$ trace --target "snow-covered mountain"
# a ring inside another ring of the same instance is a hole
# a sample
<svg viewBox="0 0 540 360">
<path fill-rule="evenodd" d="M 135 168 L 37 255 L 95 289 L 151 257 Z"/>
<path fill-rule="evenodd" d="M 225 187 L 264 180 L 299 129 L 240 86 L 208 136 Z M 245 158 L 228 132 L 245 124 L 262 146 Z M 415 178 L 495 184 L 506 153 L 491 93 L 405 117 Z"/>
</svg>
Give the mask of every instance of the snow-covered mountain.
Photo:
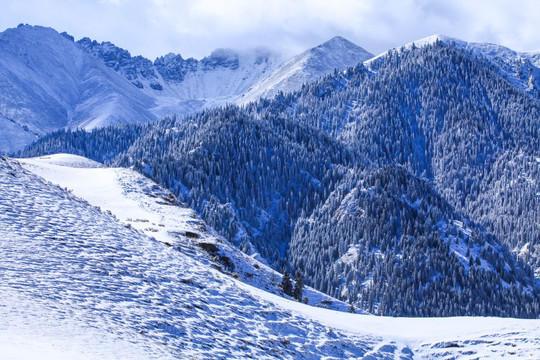
<svg viewBox="0 0 540 360">
<path fill-rule="evenodd" d="M 79 128 L 90 129 L 114 124 L 148 122 L 173 114 L 182 115 L 229 103 L 244 103 L 262 96 L 272 96 L 278 91 L 294 91 L 302 85 L 336 69 L 340 70 L 365 60 L 372 55 L 343 38 L 337 37 L 294 58 L 284 64 L 281 56 L 262 48 L 241 52 L 229 49 L 216 49 L 211 55 L 200 60 L 183 58 L 177 54 L 168 54 L 152 61 L 141 56 L 135 56 L 109 42 L 100 43 L 84 38 L 75 42 L 73 37 L 65 33 L 60 34 L 53 29 L 37 26 L 22 25 L 0 33 L 0 116 L 0 152 L 9 153 L 14 152 L 47 133 L 63 128 Z"/>
<path fill-rule="evenodd" d="M 147 110 L 154 105 L 154 99 L 142 93 L 130 83 L 96 59 L 90 56 L 66 36 L 59 34 L 53 29 L 36 26 L 22 26 L 0 33 L 0 126 L 0 152 L 8 152 L 20 149 L 26 144 L 47 133 L 64 127 L 75 128 L 79 127 L 87 129 L 126 122 L 147 122 L 156 118 Z"/>
<path fill-rule="evenodd" d="M 230 49 L 216 49 L 211 55 L 200 60 L 191 58 L 183 59 L 181 55 L 171 53 L 158 58 L 153 62 L 140 56 L 131 56 L 129 52 L 108 42 L 98 43 L 87 38 L 83 38 L 77 42 L 88 52 L 122 75 L 146 94 L 156 99 L 158 105 L 152 111 L 159 116 L 168 115 L 172 113 L 184 114 L 193 112 L 201 109 L 233 102 L 250 88 L 254 84 L 277 67 L 282 61 L 280 56 L 264 49 L 257 49 L 244 52 L 240 52 Z"/>
<path fill-rule="evenodd" d="M 274 97 L 279 91 L 290 92 L 300 89 L 303 84 L 311 82 L 337 69 L 341 70 L 365 61 L 374 55 L 340 36 L 336 36 L 323 44 L 307 50 L 284 63 L 281 56 L 264 49 L 257 49 L 242 53 L 229 49 L 218 49 L 200 61 L 192 58 L 184 59 L 178 54 L 170 54 L 157 58 L 154 62 L 139 56 L 132 57 L 129 52 L 108 42 L 99 43 L 85 37 L 77 42 L 90 53 L 104 61 L 106 65 L 114 69 L 147 94 L 157 99 L 158 106 L 153 111 L 159 115 L 167 115 L 173 113 L 184 114 L 207 108 L 231 103 L 244 104 L 262 97 Z"/>
<path fill-rule="evenodd" d="M 380 317 L 332 311 L 285 299 L 244 283 L 216 265 L 216 260 L 194 246 L 198 241 L 211 243 L 213 235 L 190 211 L 183 208 L 165 191 L 146 179 L 126 169 L 108 169 L 81 157 L 60 155 L 39 159 L 25 160 L 24 168 L 15 161 L 0 157 L 0 295 L 0 353 L 4 359 L 85 359 L 102 358 L 115 359 L 136 358 L 153 359 L 194 358 L 327 359 L 350 358 L 383 359 L 396 358 L 407 359 L 445 357 L 536 358 L 540 356 L 540 326 L 537 320 L 482 318 L 409 319 Z M 64 189 L 36 176 L 34 172 L 73 188 Z"/>
<path fill-rule="evenodd" d="M 526 52 L 518 52 L 501 45 L 489 43 L 483 43 L 469 42 L 447 36 L 445 35 L 437 34 L 431 36 L 413 41 L 402 46 L 402 48 L 409 49 L 413 47 L 420 47 L 438 42 L 445 43 L 470 52 L 480 58 L 488 61 L 499 69 L 504 76 L 519 88 L 527 91 L 536 97 L 540 97 L 540 51 Z M 388 51 L 366 61 L 365 65 L 369 67 L 371 63 L 388 54 Z M 395 51 L 399 48 L 397 48 L 389 51 Z"/>
<path fill-rule="evenodd" d="M 314 81 L 336 69 L 340 70 L 363 62 L 373 57 L 373 55 L 367 51 L 342 37 L 337 36 L 316 47 L 309 49 L 286 62 L 273 72 L 250 88 L 248 92 L 239 99 L 238 103 L 245 103 L 256 100 L 261 97 L 271 98 L 275 96 L 279 91 L 288 92 L 299 90 L 303 84 Z"/>
</svg>

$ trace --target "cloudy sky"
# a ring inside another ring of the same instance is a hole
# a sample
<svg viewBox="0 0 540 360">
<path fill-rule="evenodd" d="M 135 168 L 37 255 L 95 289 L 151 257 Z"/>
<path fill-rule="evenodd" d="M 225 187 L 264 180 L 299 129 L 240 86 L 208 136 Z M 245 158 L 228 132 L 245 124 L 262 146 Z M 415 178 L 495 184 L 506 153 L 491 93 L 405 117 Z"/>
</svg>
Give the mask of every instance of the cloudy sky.
<svg viewBox="0 0 540 360">
<path fill-rule="evenodd" d="M 376 54 L 411 41 L 439 33 L 471 41 L 499 43 L 519 51 L 540 50 L 540 0 L 67 0 L 0 0 L 0 31 L 24 23 L 47 26 L 72 34 L 77 39 L 86 36 L 99 41 L 110 41 L 136 55 L 142 55 L 152 59 L 170 52 L 180 53 L 184 57 L 202 58 L 216 48 L 223 47 L 243 49 L 263 46 L 290 55 L 319 44 L 336 35 L 341 35 Z"/>
</svg>

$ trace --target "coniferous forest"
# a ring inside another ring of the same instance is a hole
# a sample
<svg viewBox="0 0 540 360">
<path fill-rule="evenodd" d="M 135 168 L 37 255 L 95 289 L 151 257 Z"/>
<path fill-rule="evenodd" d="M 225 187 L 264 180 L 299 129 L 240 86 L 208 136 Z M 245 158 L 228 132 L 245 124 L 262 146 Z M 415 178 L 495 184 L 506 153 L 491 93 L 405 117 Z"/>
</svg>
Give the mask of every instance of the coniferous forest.
<svg viewBox="0 0 540 360">
<path fill-rule="evenodd" d="M 534 278 L 534 269 L 540 269 L 540 171 L 540 101 L 536 87 L 528 90 L 516 86 L 496 65 L 450 43 L 436 42 L 430 45 L 390 51 L 365 66 L 361 64 L 327 76 L 292 93 L 279 93 L 274 99 L 263 99 L 240 107 L 231 105 L 183 117 L 168 117 L 155 124 L 109 127 L 90 131 L 64 130 L 47 135 L 17 155 L 28 157 L 61 152 L 82 155 L 112 166 L 132 167 L 172 191 L 221 234 L 249 254 L 257 254 L 275 269 L 301 273 L 304 283 L 375 314 L 399 316 L 486 315 L 537 318 L 540 313 L 540 289 Z"/>
</svg>

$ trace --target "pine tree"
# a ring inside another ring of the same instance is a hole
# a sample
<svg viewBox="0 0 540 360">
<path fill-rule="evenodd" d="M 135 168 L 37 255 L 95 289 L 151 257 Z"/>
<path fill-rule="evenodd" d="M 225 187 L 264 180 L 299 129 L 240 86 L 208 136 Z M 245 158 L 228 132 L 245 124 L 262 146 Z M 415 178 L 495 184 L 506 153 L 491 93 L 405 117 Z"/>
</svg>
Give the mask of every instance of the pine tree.
<svg viewBox="0 0 540 360">
<path fill-rule="evenodd" d="M 295 283 L 293 295 L 294 298 L 299 301 L 302 301 L 303 291 L 303 275 L 298 269 L 295 274 Z"/>
<path fill-rule="evenodd" d="M 291 281 L 290 276 L 287 270 L 285 270 L 283 274 L 281 285 L 282 291 L 283 289 L 284 294 L 291 296 L 293 295 L 293 287 Z"/>
</svg>

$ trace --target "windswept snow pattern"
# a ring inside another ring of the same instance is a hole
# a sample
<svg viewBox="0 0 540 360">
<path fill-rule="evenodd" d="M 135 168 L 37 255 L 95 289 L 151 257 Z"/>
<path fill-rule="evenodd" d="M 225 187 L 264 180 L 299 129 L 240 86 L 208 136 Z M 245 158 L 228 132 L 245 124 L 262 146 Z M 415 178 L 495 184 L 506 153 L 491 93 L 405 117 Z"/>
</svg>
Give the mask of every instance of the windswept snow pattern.
<svg viewBox="0 0 540 360">
<path fill-rule="evenodd" d="M 89 358 L 126 358 L 123 349 L 130 348 L 135 358 L 171 358 L 192 356 L 196 358 L 293 358 L 306 351 L 313 358 L 328 356 L 360 356 L 376 344 L 376 339 L 340 334 L 336 337 L 326 335 L 331 329 L 288 310 L 282 309 L 232 278 L 165 244 L 152 239 L 118 222 L 113 216 L 94 207 L 66 191 L 22 170 L 17 163 L 0 159 L 2 197 L 0 204 L 1 274 L 2 324 L 0 328 L 0 339 L 16 336 L 19 343 L 31 346 L 33 333 L 39 338 L 56 340 L 72 354 L 84 350 L 75 347 L 82 342 Z M 116 346 L 109 349 L 100 347 L 102 334 Z M 73 338 L 73 345 L 61 342 L 70 334 Z M 84 335 L 88 331 L 96 337 Z"/>
<path fill-rule="evenodd" d="M 455 358 L 538 358 L 540 354 L 540 321 L 490 318 L 398 319 L 344 313 L 313 307 L 285 299 L 248 285 L 217 269 L 214 263 L 201 256 L 163 243 L 166 233 L 155 232 L 156 240 L 137 230 L 139 223 L 128 226 L 109 213 L 76 196 L 81 188 L 72 192 L 52 184 L 22 168 L 16 161 L 0 157 L 0 317 L 0 357 L 10 359 L 32 358 L 79 359 L 161 359 L 184 358 L 207 359 L 255 358 L 314 359 L 361 358 L 370 359 Z M 98 164 L 76 157 L 60 156 L 42 160 L 40 171 L 53 173 L 56 166 L 60 178 L 77 169 L 100 174 L 86 180 L 91 182 L 105 176 Z M 111 182 L 102 189 L 114 201 L 122 198 Z M 166 192 L 153 187 L 147 194 L 158 195 L 154 198 L 167 204 Z M 29 160 L 25 167 L 38 169 L 37 160 Z M 140 215 L 148 216 L 154 211 L 147 202 L 146 213 Z M 159 213 L 146 226 L 162 219 Z M 180 222 L 179 227 L 187 231 L 187 223 Z M 185 235 L 176 240 L 189 243 Z M 71 170 L 62 173 L 62 166 Z"/>
<path fill-rule="evenodd" d="M 102 164 L 79 156 L 64 154 L 57 154 L 38 158 L 19 160 L 26 169 L 63 188 L 69 189 L 73 194 L 87 201 L 92 205 L 110 213 L 126 226 L 134 228 L 152 238 L 198 259 L 251 285 L 276 294 L 280 294 L 281 275 L 262 263 L 243 253 L 215 233 L 196 213 L 179 202 L 171 192 L 165 190 L 152 181 L 131 169 L 121 168 L 105 168 Z M 307 287 L 303 293 L 311 305 L 346 311 L 349 305 Z"/>
</svg>

